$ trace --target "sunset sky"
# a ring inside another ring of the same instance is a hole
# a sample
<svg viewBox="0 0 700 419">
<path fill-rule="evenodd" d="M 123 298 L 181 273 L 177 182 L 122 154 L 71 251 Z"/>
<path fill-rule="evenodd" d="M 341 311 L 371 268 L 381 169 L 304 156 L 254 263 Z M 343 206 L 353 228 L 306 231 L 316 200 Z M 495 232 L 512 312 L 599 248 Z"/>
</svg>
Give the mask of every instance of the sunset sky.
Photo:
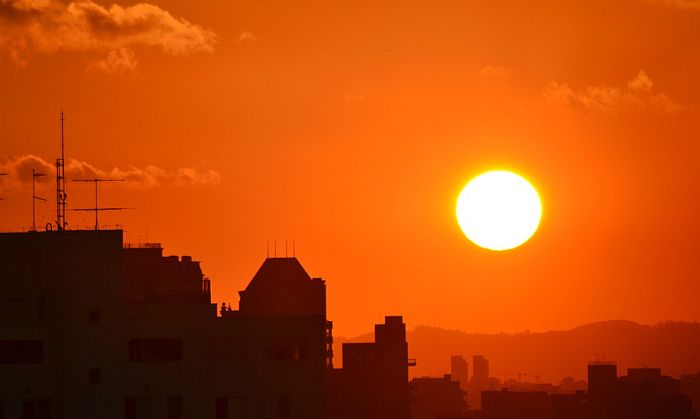
<svg viewBox="0 0 700 419">
<path fill-rule="evenodd" d="M 557 330 L 604 319 L 626 319 L 647 323 L 669 320 L 700 320 L 700 171 L 700 0 L 280 1 L 119 1 L 0 0 L 0 171 L 11 174 L 0 179 L 0 230 L 18 230 L 31 225 L 31 168 L 48 171 L 37 191 L 49 201 L 37 203 L 37 223 L 42 226 L 55 218 L 54 160 L 59 152 L 61 108 L 66 113 L 68 179 L 97 175 L 128 179 L 124 184 L 101 185 L 101 205 L 136 208 L 102 215 L 103 223 L 124 225 L 126 241 L 161 241 L 167 254 L 193 255 L 213 282 L 213 300 L 234 303 L 266 256 L 266 243 L 277 241 L 277 256 L 296 243 L 296 254 L 309 273 L 327 280 L 330 317 L 339 336 L 351 336 L 366 332 L 384 315 L 403 314 L 408 326 L 431 325 L 476 332 Z M 473 176 L 490 169 L 510 169 L 527 178 L 539 191 L 544 209 L 540 229 L 526 245 L 507 252 L 491 252 L 472 245 L 460 230 L 453 210 L 460 190 Z M 68 208 L 92 206 L 91 185 L 68 182 Z M 70 212 L 68 222 L 75 229 L 94 223 L 90 214 Z"/>
</svg>

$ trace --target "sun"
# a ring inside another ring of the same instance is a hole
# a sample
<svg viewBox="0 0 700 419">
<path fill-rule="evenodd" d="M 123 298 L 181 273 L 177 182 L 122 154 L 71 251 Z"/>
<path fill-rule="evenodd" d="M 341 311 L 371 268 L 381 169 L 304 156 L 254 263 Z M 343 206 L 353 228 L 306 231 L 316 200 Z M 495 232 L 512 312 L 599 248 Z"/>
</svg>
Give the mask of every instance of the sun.
<svg viewBox="0 0 700 419">
<path fill-rule="evenodd" d="M 500 170 L 486 172 L 471 180 L 462 190 L 457 201 L 456 212 L 458 222 L 465 235 L 475 244 L 483 248 L 498 251 L 512 249 L 526 243 L 533 235 L 539 226 L 542 212 L 542 205 L 538 194 L 534 187 L 526 180 L 513 172 Z"/>
</svg>

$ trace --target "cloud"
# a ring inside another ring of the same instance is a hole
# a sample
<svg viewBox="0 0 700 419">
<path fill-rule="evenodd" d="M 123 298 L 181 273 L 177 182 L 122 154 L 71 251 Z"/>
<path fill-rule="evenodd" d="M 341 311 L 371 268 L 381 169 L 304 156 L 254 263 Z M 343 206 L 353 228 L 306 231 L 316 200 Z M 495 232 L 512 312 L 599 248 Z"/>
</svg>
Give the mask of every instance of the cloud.
<svg viewBox="0 0 700 419">
<path fill-rule="evenodd" d="M 640 72 L 624 86 L 618 87 L 604 85 L 587 87 L 583 90 L 575 91 L 567 83 L 555 82 L 550 83 L 544 91 L 544 97 L 550 103 L 587 111 L 592 111 L 606 113 L 614 113 L 627 111 L 648 112 L 659 114 L 670 114 L 680 112 L 684 107 L 663 93 L 655 89 L 652 81 L 644 71 Z"/>
<path fill-rule="evenodd" d="M 119 48 L 121 49 L 110 51 L 109 54 L 104 59 L 97 61 L 90 66 L 90 69 L 102 71 L 109 74 L 122 73 L 135 71 L 138 65 L 138 61 L 133 51 L 126 48 Z"/>
<path fill-rule="evenodd" d="M 121 168 L 116 167 L 109 170 L 100 169 L 87 162 L 71 159 L 66 166 L 66 177 L 69 182 L 74 179 L 95 178 L 126 179 L 124 187 L 138 188 L 142 189 L 165 186 L 194 186 L 216 184 L 220 182 L 221 177 L 219 173 L 213 170 L 199 171 L 193 168 L 181 168 L 174 171 L 169 171 L 153 165 L 149 165 L 144 168 L 139 168 L 132 166 Z M 27 155 L 12 158 L 0 163 L 0 171 L 9 175 L 0 177 L 0 185 L 20 187 L 22 184 L 31 182 L 32 168 L 51 177 L 55 176 L 55 166 L 34 155 Z"/>
<path fill-rule="evenodd" d="M 501 66 L 497 66 L 487 65 L 480 70 L 480 76 L 486 78 L 496 79 L 500 79 L 508 77 L 513 72 L 509 68 Z"/>
<path fill-rule="evenodd" d="M 241 32 L 236 41 L 238 44 L 252 42 L 253 42 L 259 39 L 251 32 L 247 31 L 242 31 L 244 32 Z"/>
<path fill-rule="evenodd" d="M 113 5 L 108 8 L 89 0 L 66 3 L 58 0 L 0 0 L 0 26 L 2 30 L 0 37 L 0 49 L 19 65 L 25 65 L 32 53 L 74 52 L 100 54 L 104 57 L 91 67 L 112 71 L 120 65 L 122 69 L 135 66 L 137 62 L 133 52 L 134 48 L 154 48 L 168 55 L 185 56 L 199 52 L 212 52 L 218 37 L 213 32 L 191 23 L 184 19 L 174 17 L 168 12 L 152 4 L 140 3 L 128 6 Z"/>
<path fill-rule="evenodd" d="M 657 4 L 680 9 L 695 10 L 700 10 L 700 0 L 645 0 L 649 3 Z"/>
</svg>

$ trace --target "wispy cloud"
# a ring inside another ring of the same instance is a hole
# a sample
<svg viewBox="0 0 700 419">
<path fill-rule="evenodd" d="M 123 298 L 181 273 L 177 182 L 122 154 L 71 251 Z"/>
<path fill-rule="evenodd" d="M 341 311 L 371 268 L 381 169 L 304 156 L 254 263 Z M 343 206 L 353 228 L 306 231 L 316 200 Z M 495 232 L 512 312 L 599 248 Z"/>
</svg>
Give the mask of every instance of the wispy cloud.
<svg viewBox="0 0 700 419">
<path fill-rule="evenodd" d="M 183 56 L 198 52 L 212 52 L 218 37 L 211 31 L 184 19 L 172 16 L 169 12 L 149 3 L 140 3 L 128 6 L 113 5 L 108 8 L 89 0 L 66 3 L 58 0 L 0 0 L 0 49 L 16 63 L 21 65 L 25 64 L 33 53 L 77 52 L 92 53 L 102 55 L 91 67 L 107 71 L 133 69 L 137 64 L 133 48 L 155 48 L 168 55 Z"/>
<path fill-rule="evenodd" d="M 615 113 L 623 111 L 645 111 L 660 114 L 669 114 L 681 111 L 684 107 L 665 94 L 655 89 L 652 81 L 645 72 L 640 71 L 637 75 L 621 87 L 603 85 L 591 86 L 581 90 L 574 90 L 567 83 L 553 82 L 544 90 L 544 98 L 550 103 L 567 106 L 581 110 L 608 113 Z"/>
<path fill-rule="evenodd" d="M 121 168 L 116 167 L 108 170 L 100 169 L 85 161 L 71 160 L 66 164 L 66 176 L 69 180 L 83 178 L 103 178 L 126 179 L 124 186 L 132 188 L 150 188 L 164 186 L 193 186 L 215 184 L 219 183 L 221 178 L 220 174 L 213 170 L 200 171 L 193 168 L 180 168 L 173 171 L 169 171 L 154 165 L 150 165 L 143 168 L 132 166 Z M 50 176 L 54 176 L 55 170 L 54 165 L 35 155 L 27 155 L 12 158 L 0 163 L 0 171 L 9 175 L 0 177 L 0 185 L 11 186 L 20 186 L 31 181 L 32 169 Z"/>
<path fill-rule="evenodd" d="M 251 32 L 249 31 L 244 31 L 239 34 L 239 35 L 236 41 L 238 44 L 252 42 L 253 42 L 259 39 Z"/>
</svg>

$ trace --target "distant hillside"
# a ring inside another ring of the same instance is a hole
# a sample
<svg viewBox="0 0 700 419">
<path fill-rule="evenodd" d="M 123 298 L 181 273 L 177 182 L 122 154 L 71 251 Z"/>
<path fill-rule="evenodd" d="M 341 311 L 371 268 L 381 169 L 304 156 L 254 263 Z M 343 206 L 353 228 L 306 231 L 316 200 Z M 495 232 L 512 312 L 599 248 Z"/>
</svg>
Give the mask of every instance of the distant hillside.
<svg viewBox="0 0 700 419">
<path fill-rule="evenodd" d="M 456 330 L 447 330 L 435 327 L 419 326 L 408 332 L 409 350 L 410 357 L 417 358 L 418 365 L 411 370 L 411 376 L 438 376 L 449 372 L 449 356 L 460 353 L 469 359 L 471 375 L 471 355 L 482 354 L 490 360 L 491 375 L 501 379 L 514 377 L 516 373 L 527 373 L 523 380 L 535 381 L 535 376 L 540 376 L 542 380 L 557 383 L 564 377 L 571 376 L 577 379 L 586 379 L 586 364 L 598 357 L 617 362 L 619 374 L 624 375 L 629 367 L 649 366 L 661 367 L 664 374 L 675 376 L 683 374 L 700 372 L 700 323 L 670 322 L 650 326 L 628 321 L 608 321 L 581 326 L 570 330 L 537 333 L 497 334 L 471 334 Z M 372 333 L 350 339 L 336 338 L 336 355 L 340 358 L 342 342 L 373 341 Z"/>
</svg>

